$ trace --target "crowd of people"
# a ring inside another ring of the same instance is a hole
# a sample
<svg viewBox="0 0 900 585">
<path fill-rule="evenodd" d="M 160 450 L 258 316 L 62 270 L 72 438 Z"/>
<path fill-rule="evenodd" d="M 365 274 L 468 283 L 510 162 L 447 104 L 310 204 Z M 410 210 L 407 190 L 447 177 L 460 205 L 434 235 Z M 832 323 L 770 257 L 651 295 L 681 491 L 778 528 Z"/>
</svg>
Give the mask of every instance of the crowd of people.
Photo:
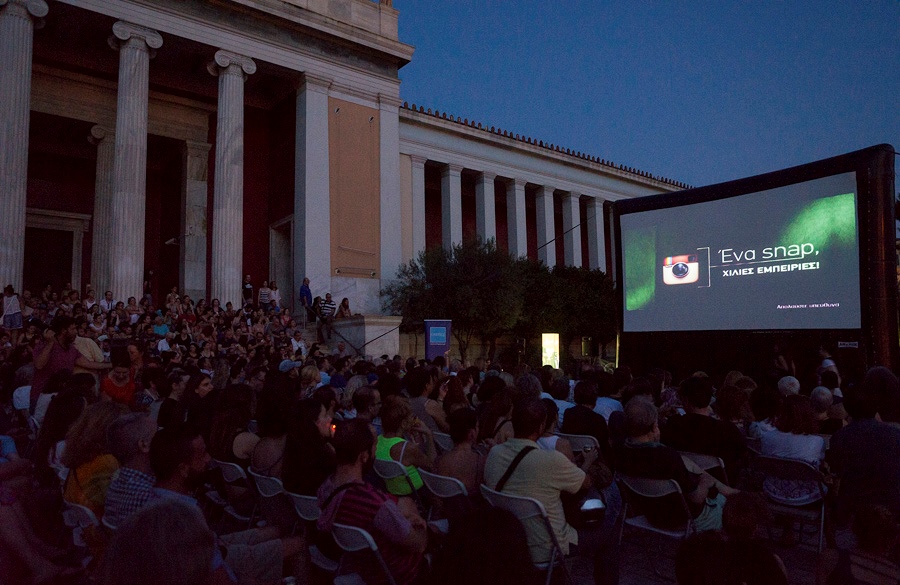
<svg viewBox="0 0 900 585">
<path fill-rule="evenodd" d="M 776 363 L 772 375 L 754 379 L 734 370 L 719 380 L 698 371 L 676 384 L 662 368 L 634 375 L 626 365 L 611 369 L 585 362 L 570 371 L 526 365 L 385 356 L 369 360 L 328 344 L 333 316 L 351 314 L 346 298 L 339 308 L 328 295 L 315 306 L 307 280 L 301 290 L 299 323 L 281 308 L 276 283 L 266 283 L 255 293 L 248 277 L 241 308 L 190 300 L 173 289 L 158 308 L 150 298 L 119 304 L 109 292 L 98 302 L 92 293 L 42 291 L 38 296 L 5 289 L 0 351 L 0 583 L 86 582 L 89 577 L 101 583 L 249 583 L 312 582 L 321 576 L 310 562 L 312 548 L 337 562 L 343 557 L 331 534 L 336 524 L 360 527 L 372 534 L 386 566 L 363 554 L 345 556 L 339 571 L 360 574 L 367 583 L 386 583 L 385 568 L 397 583 L 539 583 L 555 551 L 585 558 L 597 583 L 618 583 L 621 558 L 619 544 L 625 507 L 661 528 L 675 528 L 688 519 L 696 532 L 678 547 L 675 570 L 680 583 L 787 583 L 787 569 L 761 537 L 763 524 L 778 526 L 782 545 L 795 543 L 799 530 L 788 517 L 767 519 L 767 501 L 798 506 L 813 504 L 821 497 L 817 484 L 754 475 L 755 455 L 803 460 L 827 475 L 827 550 L 821 557 L 823 583 L 898 583 L 897 519 L 900 514 L 900 380 L 886 367 L 873 368 L 858 385 L 842 380 L 836 364 L 824 347 L 814 383 L 800 383 L 792 363 Z M 277 477 L 286 492 L 317 498 L 321 515 L 315 523 L 299 520 L 287 498 L 258 499 L 252 477 Z M 687 508 L 641 497 L 615 478 L 674 479 Z M 485 493 L 534 498 L 544 506 L 552 534 L 539 519 L 520 520 L 483 499 Z M 447 499 L 431 494 L 423 477 L 430 473 L 458 479 L 467 494 Z M 65 528 L 63 511 L 77 506 L 92 513 L 98 524 Z M 399 462 L 405 474 L 384 480 L 375 470 L 377 460 Z M 683 453 L 707 454 L 722 459 L 722 468 L 704 470 Z M 221 468 L 238 465 L 251 479 L 226 483 Z M 317 342 L 305 343 L 307 317 L 316 319 Z M 436 517 L 447 520 L 447 533 L 428 527 Z M 576 445 L 571 435 L 593 439 Z"/>
</svg>

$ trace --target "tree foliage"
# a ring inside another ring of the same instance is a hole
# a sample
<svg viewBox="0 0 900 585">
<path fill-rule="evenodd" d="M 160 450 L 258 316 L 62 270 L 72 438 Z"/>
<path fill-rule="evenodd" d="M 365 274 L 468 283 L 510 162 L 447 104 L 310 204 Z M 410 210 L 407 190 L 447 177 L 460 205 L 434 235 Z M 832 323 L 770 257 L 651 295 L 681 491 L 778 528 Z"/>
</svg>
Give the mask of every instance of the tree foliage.
<svg viewBox="0 0 900 585">
<path fill-rule="evenodd" d="M 478 339 L 489 346 L 492 354 L 498 337 L 509 334 L 532 339 L 544 332 L 559 332 L 564 348 L 579 336 L 590 336 L 603 345 L 615 338 L 615 306 L 612 282 L 602 271 L 560 266 L 550 270 L 545 265 L 525 259 L 514 259 L 497 248 L 493 240 L 486 242 L 474 240 L 456 246 L 450 251 L 437 247 L 421 252 L 417 258 L 399 268 L 396 279 L 382 291 L 384 308 L 389 312 L 403 317 L 401 328 L 404 332 L 420 331 L 425 319 L 453 319 L 452 333 L 459 346 L 461 356 L 465 361 L 471 341 Z"/>
</svg>

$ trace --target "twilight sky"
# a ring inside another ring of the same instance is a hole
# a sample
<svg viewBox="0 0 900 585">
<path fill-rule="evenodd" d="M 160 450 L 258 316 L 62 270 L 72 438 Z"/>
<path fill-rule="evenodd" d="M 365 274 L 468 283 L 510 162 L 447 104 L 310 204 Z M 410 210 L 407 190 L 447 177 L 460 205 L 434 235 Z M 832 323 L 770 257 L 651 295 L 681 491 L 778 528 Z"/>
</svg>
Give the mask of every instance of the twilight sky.
<svg viewBox="0 0 900 585">
<path fill-rule="evenodd" d="M 583 152 L 699 187 L 813 161 L 885 142 L 900 150 L 900 0 L 715 1 L 497 0 L 393 0 L 400 13 L 400 39 L 417 47 L 412 62 L 401 70 L 401 99 Z"/>
</svg>

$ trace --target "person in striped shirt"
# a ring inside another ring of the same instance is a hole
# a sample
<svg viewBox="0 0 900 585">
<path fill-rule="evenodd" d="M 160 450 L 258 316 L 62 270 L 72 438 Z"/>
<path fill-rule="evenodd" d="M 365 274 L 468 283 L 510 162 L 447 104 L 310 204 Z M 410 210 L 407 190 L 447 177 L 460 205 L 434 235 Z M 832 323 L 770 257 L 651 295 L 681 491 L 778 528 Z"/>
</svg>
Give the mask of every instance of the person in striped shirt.
<svg viewBox="0 0 900 585">
<path fill-rule="evenodd" d="M 318 492 L 319 505 L 324 510 L 318 522 L 318 529 L 329 532 L 335 522 L 362 528 L 371 534 L 394 580 L 400 585 L 413 583 L 417 577 L 427 543 L 427 524 L 418 512 L 414 501 L 407 497 L 395 497 L 365 482 L 363 478 L 372 469 L 375 458 L 375 436 L 369 423 L 361 418 L 339 423 L 333 438 L 337 464 L 336 472 L 322 484 Z M 348 571 L 363 574 L 370 585 L 388 583 L 387 576 L 373 557 L 360 555 L 347 566 Z"/>
</svg>

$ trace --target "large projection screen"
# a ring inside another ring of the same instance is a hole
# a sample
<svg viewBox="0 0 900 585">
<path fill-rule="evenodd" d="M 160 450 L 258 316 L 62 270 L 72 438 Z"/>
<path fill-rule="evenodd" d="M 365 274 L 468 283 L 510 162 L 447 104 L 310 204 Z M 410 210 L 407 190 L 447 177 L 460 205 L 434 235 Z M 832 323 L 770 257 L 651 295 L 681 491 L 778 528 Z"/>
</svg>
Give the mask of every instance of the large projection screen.
<svg viewBox="0 0 900 585">
<path fill-rule="evenodd" d="M 624 309 L 622 332 L 724 330 L 795 329 L 859 329 L 860 320 L 859 256 L 855 173 L 844 173 L 833 176 L 735 197 L 623 215 L 621 219 Z"/>
<path fill-rule="evenodd" d="M 754 351 L 763 356 L 777 339 L 796 344 L 809 354 L 820 342 L 846 349 L 846 357 L 860 367 L 875 365 L 900 366 L 898 344 L 896 228 L 894 206 L 894 149 L 889 145 L 879 145 L 844 155 L 749 178 L 679 192 L 606 202 L 604 208 L 608 264 L 615 278 L 618 301 L 619 349 L 617 359 L 663 362 L 674 355 L 697 366 L 705 363 L 701 352 L 716 353 L 723 361 Z"/>
</svg>

